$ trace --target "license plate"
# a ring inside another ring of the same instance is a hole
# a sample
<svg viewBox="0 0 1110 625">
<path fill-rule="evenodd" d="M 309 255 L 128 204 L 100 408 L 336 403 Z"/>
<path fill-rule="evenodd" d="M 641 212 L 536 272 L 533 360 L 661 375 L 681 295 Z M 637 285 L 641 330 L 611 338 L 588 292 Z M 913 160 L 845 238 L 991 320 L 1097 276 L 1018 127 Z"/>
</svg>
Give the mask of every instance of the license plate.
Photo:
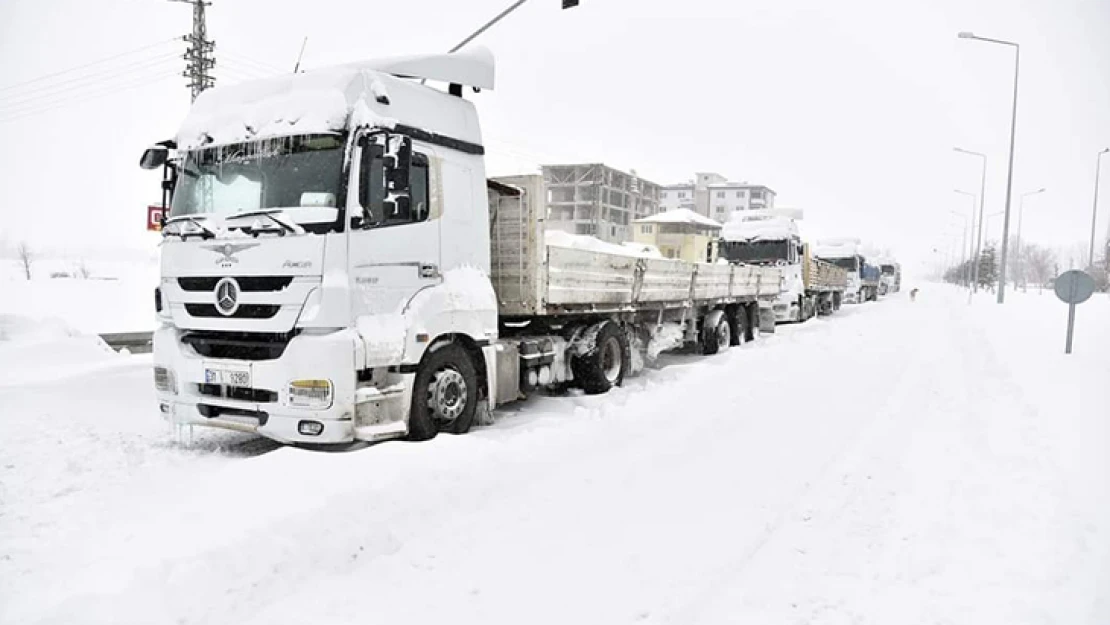
<svg viewBox="0 0 1110 625">
<path fill-rule="evenodd" d="M 222 366 L 206 366 L 204 370 L 205 380 L 206 384 L 211 384 L 251 388 L 251 373 L 249 367 Z"/>
</svg>

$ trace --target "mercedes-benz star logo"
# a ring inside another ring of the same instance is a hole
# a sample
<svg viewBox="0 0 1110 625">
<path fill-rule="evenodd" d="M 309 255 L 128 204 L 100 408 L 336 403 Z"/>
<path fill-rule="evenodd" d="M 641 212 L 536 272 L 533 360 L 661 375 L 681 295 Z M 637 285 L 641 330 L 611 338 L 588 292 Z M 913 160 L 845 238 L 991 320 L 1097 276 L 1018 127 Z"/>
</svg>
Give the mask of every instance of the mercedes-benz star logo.
<svg viewBox="0 0 1110 625">
<path fill-rule="evenodd" d="M 234 278 L 227 277 L 220 280 L 216 285 L 214 290 L 216 307 L 219 313 L 225 316 L 231 316 L 236 312 L 239 306 L 239 300 L 240 288 L 237 282 Z"/>
</svg>

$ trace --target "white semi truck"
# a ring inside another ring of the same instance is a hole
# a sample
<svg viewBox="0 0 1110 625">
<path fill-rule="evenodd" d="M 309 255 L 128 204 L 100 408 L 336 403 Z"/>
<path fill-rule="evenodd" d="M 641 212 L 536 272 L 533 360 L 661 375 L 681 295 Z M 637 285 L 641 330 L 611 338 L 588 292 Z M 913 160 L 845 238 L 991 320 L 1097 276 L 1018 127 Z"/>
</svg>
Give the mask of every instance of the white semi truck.
<svg viewBox="0 0 1110 625">
<path fill-rule="evenodd" d="M 775 301 L 773 307 L 776 323 L 802 322 L 816 315 L 829 315 L 839 308 L 847 283 L 847 270 L 813 257 L 808 244 L 802 241 L 797 223 L 802 217 L 802 211 L 794 209 L 764 209 L 735 212 L 721 231 L 720 256 L 728 261 L 778 267 L 785 273 L 783 291 Z"/>
<path fill-rule="evenodd" d="M 900 264 L 888 257 L 884 257 L 878 261 L 881 274 L 879 290 L 879 295 L 884 295 L 896 293 L 900 291 L 901 281 L 901 273 Z"/>
<path fill-rule="evenodd" d="M 162 170 L 167 216 L 164 222 L 153 359 L 156 393 L 161 412 L 171 422 L 242 430 L 290 443 L 338 443 L 396 438 L 428 439 L 440 432 L 463 433 L 492 409 L 540 388 L 572 385 L 597 394 L 619 385 L 638 364 L 639 354 L 696 342 L 708 354 L 749 340 L 782 286 L 780 269 L 747 265 L 712 265 L 546 245 L 546 191 L 541 180 L 516 184 L 487 180 L 477 114 L 462 89 L 493 88 L 494 66 L 488 51 L 479 51 L 361 63 L 208 90 L 197 99 L 175 140 L 156 145 L 142 155 L 142 167 Z M 423 83 L 427 80 L 448 84 L 445 91 Z"/>
<path fill-rule="evenodd" d="M 880 269 L 868 263 L 862 251 L 861 241 L 856 238 L 833 238 L 819 240 L 814 251 L 816 257 L 841 267 L 847 271 L 847 288 L 844 294 L 844 303 L 861 303 L 867 301 L 876 301 L 879 295 L 880 277 Z"/>
</svg>

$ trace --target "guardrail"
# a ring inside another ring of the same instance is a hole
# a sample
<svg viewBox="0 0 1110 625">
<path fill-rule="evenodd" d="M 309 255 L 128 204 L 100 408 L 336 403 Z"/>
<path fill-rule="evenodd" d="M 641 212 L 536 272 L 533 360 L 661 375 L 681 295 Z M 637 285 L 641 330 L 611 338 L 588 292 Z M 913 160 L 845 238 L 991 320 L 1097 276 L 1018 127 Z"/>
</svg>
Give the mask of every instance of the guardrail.
<svg viewBox="0 0 1110 625">
<path fill-rule="evenodd" d="M 129 333 L 115 333 L 101 334 L 100 338 L 106 342 L 111 348 L 118 351 L 125 348 L 132 353 L 150 353 L 152 350 L 152 332 L 133 332 Z"/>
</svg>

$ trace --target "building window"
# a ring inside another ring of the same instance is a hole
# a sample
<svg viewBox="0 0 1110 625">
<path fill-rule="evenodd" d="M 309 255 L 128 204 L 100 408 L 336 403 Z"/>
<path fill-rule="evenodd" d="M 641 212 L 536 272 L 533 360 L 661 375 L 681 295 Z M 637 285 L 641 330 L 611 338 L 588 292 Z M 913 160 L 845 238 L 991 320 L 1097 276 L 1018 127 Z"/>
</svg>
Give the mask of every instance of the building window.
<svg viewBox="0 0 1110 625">
<path fill-rule="evenodd" d="M 662 192 L 661 195 L 662 198 L 667 198 L 668 196 L 667 192 Z"/>
<path fill-rule="evenodd" d="M 679 199 L 683 199 L 686 198 L 686 194 L 687 193 L 679 191 L 681 192 L 678 192 L 678 197 Z"/>
<path fill-rule="evenodd" d="M 652 234 L 653 229 L 652 225 L 648 224 L 644 224 L 646 225 L 641 225 L 641 233 L 644 234 Z"/>
<path fill-rule="evenodd" d="M 744 196 L 744 191 L 741 190 L 736 192 L 736 197 L 739 198 L 743 198 Z"/>
<path fill-rule="evenodd" d="M 763 200 L 764 195 L 762 190 L 751 190 L 751 199 L 756 200 Z"/>
<path fill-rule="evenodd" d="M 716 213 L 718 214 L 722 214 L 726 212 L 727 208 L 726 206 L 717 206 L 716 209 Z"/>
<path fill-rule="evenodd" d="M 717 198 L 720 199 L 724 199 L 726 196 L 726 192 L 722 191 L 718 191 L 717 194 Z"/>
</svg>

